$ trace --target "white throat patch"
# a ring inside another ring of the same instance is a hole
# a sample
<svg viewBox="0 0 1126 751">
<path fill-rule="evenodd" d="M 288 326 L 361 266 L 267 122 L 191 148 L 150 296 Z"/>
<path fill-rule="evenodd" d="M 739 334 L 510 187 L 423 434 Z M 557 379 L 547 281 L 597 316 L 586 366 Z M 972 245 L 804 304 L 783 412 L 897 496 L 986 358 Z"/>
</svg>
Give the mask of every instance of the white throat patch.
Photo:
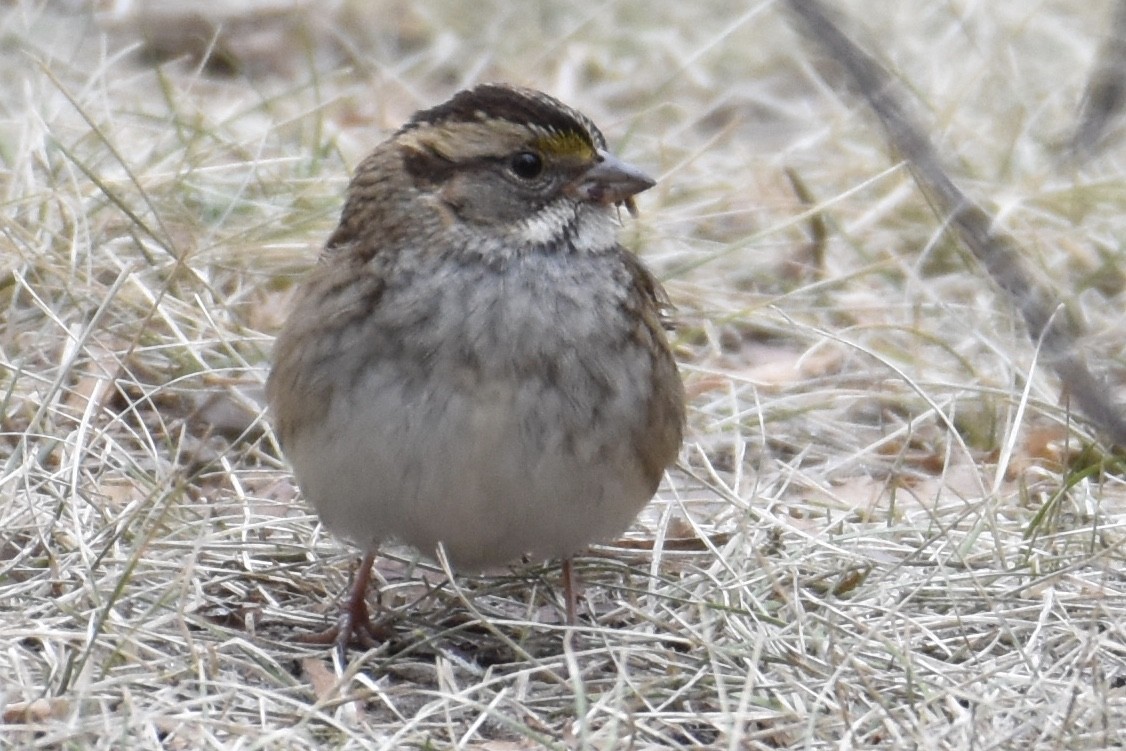
<svg viewBox="0 0 1126 751">
<path fill-rule="evenodd" d="M 577 205 L 568 201 L 556 201 L 510 229 L 516 247 L 542 246 L 564 236 L 569 237 L 576 250 L 581 253 L 598 252 L 606 250 L 617 244 L 618 225 L 613 213 L 597 206 Z"/>
</svg>

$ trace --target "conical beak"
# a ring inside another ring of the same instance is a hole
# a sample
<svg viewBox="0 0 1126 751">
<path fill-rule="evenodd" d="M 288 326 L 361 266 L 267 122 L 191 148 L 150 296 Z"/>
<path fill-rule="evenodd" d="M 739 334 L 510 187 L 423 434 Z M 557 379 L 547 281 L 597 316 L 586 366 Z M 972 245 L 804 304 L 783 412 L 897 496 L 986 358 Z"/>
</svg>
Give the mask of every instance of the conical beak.
<svg viewBox="0 0 1126 751">
<path fill-rule="evenodd" d="M 632 198 L 636 194 L 654 186 L 656 182 L 642 171 L 620 160 L 605 150 L 598 150 L 599 160 L 568 187 L 568 193 L 581 200 L 607 205 L 624 203 L 631 214 L 637 214 Z"/>
</svg>

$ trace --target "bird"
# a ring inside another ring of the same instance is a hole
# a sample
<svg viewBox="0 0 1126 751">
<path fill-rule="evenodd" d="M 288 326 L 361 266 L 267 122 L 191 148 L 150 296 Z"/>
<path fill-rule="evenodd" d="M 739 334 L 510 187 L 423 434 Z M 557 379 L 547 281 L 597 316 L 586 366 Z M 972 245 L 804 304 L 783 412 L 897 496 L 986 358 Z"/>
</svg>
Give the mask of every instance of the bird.
<svg viewBox="0 0 1126 751">
<path fill-rule="evenodd" d="M 453 570 L 475 571 L 523 559 L 561 560 L 567 623 L 577 623 L 572 557 L 592 544 L 623 533 L 651 499 L 682 444 L 686 412 L 684 388 L 666 330 L 671 307 L 662 285 L 639 257 L 619 242 L 622 207 L 636 217 L 635 195 L 656 184 L 646 173 L 611 154 L 602 133 L 587 116 L 539 90 L 485 82 L 417 113 L 361 161 L 350 180 L 339 222 L 310 272 L 298 285 L 290 311 L 277 336 L 266 390 L 271 421 L 299 488 L 327 529 L 364 552 L 337 624 L 308 640 L 346 646 L 381 642 L 388 633 L 372 621 L 365 597 L 380 544 L 397 540 L 434 559 L 440 545 Z"/>
</svg>

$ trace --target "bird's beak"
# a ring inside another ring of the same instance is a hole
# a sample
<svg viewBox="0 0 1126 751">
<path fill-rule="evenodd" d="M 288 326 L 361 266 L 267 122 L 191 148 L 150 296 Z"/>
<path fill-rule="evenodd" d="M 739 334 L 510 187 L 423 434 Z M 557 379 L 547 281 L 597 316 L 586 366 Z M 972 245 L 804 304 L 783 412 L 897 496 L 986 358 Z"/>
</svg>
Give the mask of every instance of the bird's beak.
<svg viewBox="0 0 1126 751">
<path fill-rule="evenodd" d="M 633 216 L 637 211 L 632 196 L 656 185 L 656 181 L 640 170 L 626 163 L 604 150 L 599 150 L 597 162 L 578 177 L 568 187 L 568 193 L 581 200 L 607 205 L 624 204 Z"/>
</svg>

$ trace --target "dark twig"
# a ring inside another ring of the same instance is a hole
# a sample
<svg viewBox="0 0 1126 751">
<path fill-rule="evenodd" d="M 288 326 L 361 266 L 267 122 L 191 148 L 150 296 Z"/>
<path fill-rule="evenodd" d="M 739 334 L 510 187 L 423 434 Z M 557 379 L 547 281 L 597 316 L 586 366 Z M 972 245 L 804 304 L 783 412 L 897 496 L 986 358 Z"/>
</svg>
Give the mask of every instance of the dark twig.
<svg viewBox="0 0 1126 751">
<path fill-rule="evenodd" d="M 1126 421 L 1118 407 L 1109 400 L 1106 389 L 1091 372 L 1077 344 L 1085 333 L 1081 323 L 1068 311 L 1051 288 L 1039 278 L 1025 262 L 1021 248 L 1013 238 L 994 227 L 992 217 L 962 192 L 946 173 L 936 149 L 914 117 L 891 75 L 841 31 L 819 0 L 785 0 L 809 36 L 842 67 L 881 121 L 893 146 L 909 164 L 916 181 L 941 216 L 955 231 L 997 284 L 1008 293 L 1023 316 L 1033 342 L 1041 342 L 1044 357 L 1061 379 L 1065 389 L 1084 413 L 1102 429 L 1114 444 L 1126 444 Z"/>
<path fill-rule="evenodd" d="M 1117 0 L 1111 25 L 1093 66 L 1084 95 L 1075 132 L 1071 140 L 1070 149 L 1072 158 L 1080 160 L 1093 156 L 1104 145 L 1111 126 L 1126 107 L 1126 0 Z"/>
</svg>

